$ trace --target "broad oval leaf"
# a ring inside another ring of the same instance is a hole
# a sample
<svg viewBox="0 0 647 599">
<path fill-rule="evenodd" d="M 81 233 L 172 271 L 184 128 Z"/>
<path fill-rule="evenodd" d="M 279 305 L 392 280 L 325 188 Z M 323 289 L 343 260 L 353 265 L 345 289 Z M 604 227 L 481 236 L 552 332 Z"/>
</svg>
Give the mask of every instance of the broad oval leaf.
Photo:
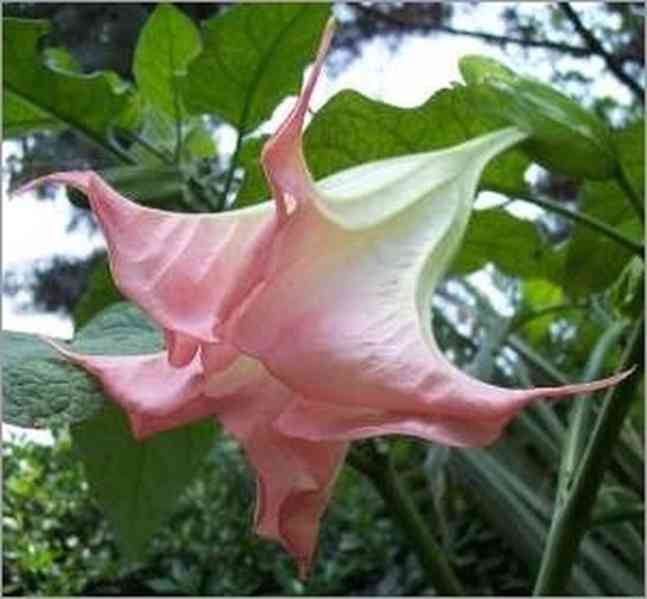
<svg viewBox="0 0 647 599">
<path fill-rule="evenodd" d="M 303 71 L 310 61 L 318 42 L 320 33 L 330 11 L 329 6 L 324 4 L 261 4 L 253 7 L 242 5 L 234 7 L 224 14 L 206 21 L 203 29 L 204 51 L 189 67 L 188 75 L 181 84 L 187 107 L 190 112 L 197 114 L 207 113 L 216 114 L 237 128 L 241 134 L 247 133 L 269 118 L 281 99 L 289 94 L 298 92 Z"/>
<path fill-rule="evenodd" d="M 134 439 L 122 410 L 110 401 L 95 418 L 73 426 L 72 435 L 74 443 L 81 457 L 89 484 L 115 530 L 117 543 L 126 559 L 131 561 L 141 557 L 151 536 L 171 513 L 182 492 L 192 479 L 215 440 L 215 429 L 213 421 L 197 423 L 157 435 L 143 442 Z"/>
<path fill-rule="evenodd" d="M 104 141 L 109 127 L 128 106 L 129 100 L 125 86 L 119 85 L 115 74 L 104 72 L 87 75 L 74 74 L 68 71 L 54 70 L 46 65 L 38 50 L 39 41 L 51 29 L 47 21 L 7 18 L 3 22 L 3 54 L 4 98 L 10 98 L 10 106 L 20 106 L 23 113 L 29 108 L 31 121 L 37 115 L 45 115 L 53 121 L 58 121 L 81 132 L 99 143 Z M 9 126 L 15 115 L 15 109 L 5 115 L 2 120 L 9 118 Z"/>
<path fill-rule="evenodd" d="M 150 16 L 140 34 L 135 52 L 133 70 L 138 87 L 143 96 L 151 103 L 168 114 L 178 119 L 181 106 L 178 84 L 179 77 L 185 75 L 188 65 L 201 51 L 201 40 L 199 31 L 190 18 L 170 3 L 160 3 Z"/>
</svg>

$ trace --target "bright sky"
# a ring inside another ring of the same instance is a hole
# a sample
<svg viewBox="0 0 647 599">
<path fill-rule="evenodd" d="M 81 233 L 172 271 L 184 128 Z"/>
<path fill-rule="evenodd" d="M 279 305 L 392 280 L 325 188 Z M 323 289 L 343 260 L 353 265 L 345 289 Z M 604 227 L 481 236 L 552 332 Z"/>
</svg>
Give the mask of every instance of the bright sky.
<svg viewBox="0 0 647 599">
<path fill-rule="evenodd" d="M 512 62 L 497 48 L 474 38 L 450 35 L 434 35 L 432 39 L 418 35 L 408 37 L 393 54 L 384 44 L 375 40 L 364 46 L 359 57 L 334 79 L 324 71 L 313 96 L 312 109 L 316 111 L 339 90 L 350 88 L 376 99 L 404 107 L 417 106 L 437 90 L 461 79 L 458 69 L 458 58 L 468 54 L 478 53 L 502 60 L 517 70 L 547 81 L 555 65 L 544 61 L 530 64 L 521 54 Z M 72 209 L 63 190 L 58 191 L 54 202 L 37 202 L 30 193 L 10 200 L 7 194 L 7 180 L 2 178 L 2 264 L 4 272 L 15 269 L 29 270 L 35 262 L 59 254 L 84 257 L 104 244 L 100 233 L 90 236 L 86 230 L 66 232 Z M 20 294 L 15 298 L 2 297 L 2 329 L 36 333 L 69 339 L 74 333 L 70 318 L 39 312 L 21 312 L 17 307 L 28 298 Z M 479 30 L 503 34 L 503 27 L 498 15 L 505 5 L 501 3 L 480 5 L 476 22 L 471 8 L 467 4 L 457 5 L 454 27 Z M 622 101 L 629 101 L 628 95 L 610 77 L 596 77 L 596 93 L 611 93 Z M 218 135 L 219 148 L 224 152 L 232 152 L 236 137 L 232 131 L 222 130 Z M 289 109 L 292 101 L 288 99 L 278 107 L 271 121 L 263 128 L 271 132 Z M 517 203 L 515 214 L 534 219 L 540 210 L 527 204 Z M 596 59 L 586 63 L 579 62 L 578 67 L 597 74 L 603 66 Z M 3 160 L 20 151 L 17 143 L 3 142 Z M 478 284 L 488 286 L 488 293 L 498 293 L 487 281 L 487 276 L 477 276 Z M 523 10 L 536 11 L 538 3 L 523 6 Z M 578 9 L 582 10 L 587 4 L 578 2 Z"/>
</svg>

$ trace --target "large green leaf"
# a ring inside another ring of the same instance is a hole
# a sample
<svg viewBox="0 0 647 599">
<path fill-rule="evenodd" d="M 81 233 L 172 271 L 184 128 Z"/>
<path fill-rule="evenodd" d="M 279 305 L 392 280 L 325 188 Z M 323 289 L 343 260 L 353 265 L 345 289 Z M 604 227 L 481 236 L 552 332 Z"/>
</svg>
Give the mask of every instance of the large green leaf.
<svg viewBox="0 0 647 599">
<path fill-rule="evenodd" d="M 304 135 L 304 149 L 309 167 L 316 180 L 359 164 L 410 153 L 430 151 L 455 145 L 506 125 L 502 120 L 483 115 L 474 110 L 471 90 L 461 85 L 436 93 L 418 108 L 403 108 L 370 99 L 355 91 L 343 91 L 337 94 L 318 111 Z M 493 160 L 486 168 L 481 181 L 481 188 L 523 190 L 524 186 L 523 176 L 529 164 L 528 160 L 519 150 L 510 150 Z M 269 197 L 258 159 L 247 154 L 244 166 L 247 174 L 237 201 L 243 205 Z M 260 154 L 260 145 L 249 147 L 248 152 L 254 149 Z"/>
<path fill-rule="evenodd" d="M 181 493 L 192 479 L 215 440 L 214 422 L 201 422 L 175 430 L 158 434 L 141 443 L 133 438 L 124 413 L 112 404 L 107 404 L 94 419 L 75 425 L 72 429 L 73 440 L 82 460 L 87 478 L 94 493 L 115 529 L 117 542 L 126 558 L 132 560 L 141 556 L 151 536 L 171 513 Z"/>
<path fill-rule="evenodd" d="M 90 75 L 81 75 L 57 69 L 53 69 L 46 65 L 38 49 L 41 38 L 49 31 L 50 27 L 47 21 L 8 18 L 3 20 L 3 53 L 4 97 L 11 110 L 2 117 L 4 125 L 15 132 L 20 120 L 16 121 L 17 111 L 23 121 L 33 122 L 34 118 L 47 118 L 47 122 L 56 121 L 80 131 L 97 142 L 103 142 L 109 126 L 127 106 L 128 98 L 124 85 L 119 85 L 115 73 L 97 73 Z"/>
<path fill-rule="evenodd" d="M 593 113 L 583 108 L 570 98 L 538 80 L 519 76 L 505 66 L 491 58 L 479 56 L 465 56 L 459 61 L 461 73 L 474 93 L 473 110 L 498 116 L 532 134 L 522 146 L 532 159 L 547 168 L 575 177 L 584 177 L 594 179 L 605 179 L 611 177 L 616 166 L 616 160 L 612 151 L 610 133 L 605 124 Z"/>
<path fill-rule="evenodd" d="M 564 277 L 564 286 L 570 295 L 576 297 L 603 290 L 616 280 L 631 257 L 632 253 L 612 240 L 599 234 L 588 227 L 578 224 L 568 245 Z M 587 181 L 582 187 L 579 197 L 579 210 L 617 228 L 622 233 L 638 242 L 642 241 L 644 233 L 642 225 L 636 216 L 621 187 L 615 181 L 597 182 Z M 617 155 L 631 185 L 639 197 L 644 197 L 644 122 L 642 120 L 614 134 L 614 143 Z"/>
<path fill-rule="evenodd" d="M 181 102 L 178 86 L 178 78 L 186 74 L 188 65 L 201 52 L 201 40 L 199 31 L 191 19 L 170 3 L 161 3 L 156 8 L 147 21 L 140 34 L 135 52 L 133 67 L 134 76 L 141 94 L 152 104 L 175 118 L 180 118 Z"/>
<path fill-rule="evenodd" d="M 27 427 L 49 427 L 85 420 L 97 414 L 105 400 L 95 380 L 82 369 L 69 363 L 37 336 L 19 333 L 3 332 L 2 360 L 3 420 L 10 424 Z M 84 327 L 71 345 L 74 350 L 87 353 L 104 354 L 135 354 L 159 351 L 162 346 L 161 335 L 137 308 L 131 305 L 120 303 L 104 311 Z"/>
<path fill-rule="evenodd" d="M 195 114 L 216 114 L 234 126 L 243 134 L 249 132 L 270 117 L 277 105 L 286 95 L 298 92 L 304 68 L 313 59 L 322 30 L 330 11 L 329 6 L 324 4 L 262 4 L 253 6 L 239 5 L 207 21 L 203 28 L 204 51 L 189 67 L 188 75 L 181 84 L 187 108 Z"/>
<path fill-rule="evenodd" d="M 491 262 L 504 273 L 512 276 L 554 279 L 559 271 L 561 256 L 543 241 L 535 225 L 527 220 L 518 219 L 502 209 L 474 210 L 468 226 L 464 240 L 451 268 L 453 272 L 462 274 L 482 268 L 486 263 Z"/>
<path fill-rule="evenodd" d="M 55 427 L 71 422 L 82 420 L 95 414 L 104 402 L 98 385 L 93 378 L 77 367 L 65 361 L 50 347 L 35 335 L 7 332 L 3 332 L 2 367 L 3 421 L 10 424 L 31 428 Z"/>
<path fill-rule="evenodd" d="M 21 100 L 18 96 L 4 92 L 3 95 L 3 117 L 2 124 L 3 134 L 5 138 L 17 137 L 31 132 L 37 130 L 47 130 L 60 128 L 62 124 L 47 113 Z"/>
</svg>

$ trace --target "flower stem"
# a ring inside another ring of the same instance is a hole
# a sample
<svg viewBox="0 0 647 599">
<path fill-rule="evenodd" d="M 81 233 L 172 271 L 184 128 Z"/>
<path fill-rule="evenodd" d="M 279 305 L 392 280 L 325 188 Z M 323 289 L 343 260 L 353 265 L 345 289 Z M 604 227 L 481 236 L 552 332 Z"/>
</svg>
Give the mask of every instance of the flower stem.
<svg viewBox="0 0 647 599">
<path fill-rule="evenodd" d="M 463 590 L 442 549 L 437 542 L 407 489 L 398 475 L 389 456 L 384 456 L 374 451 L 369 459 L 356 452 L 350 452 L 349 463 L 369 478 L 410 540 L 423 568 L 428 574 L 439 595 L 463 595 Z"/>
<path fill-rule="evenodd" d="M 626 379 L 615 388 L 606 392 L 603 406 L 592 435 L 570 485 L 561 501 L 557 501 L 537 581 L 533 592 L 535 596 L 563 594 L 570 577 L 581 539 L 590 526 L 591 512 L 607 466 L 635 393 L 640 377 L 635 375 Z M 635 364 L 642 364 L 644 359 L 644 318 L 641 318 L 633 330 L 627 347 L 622 357 L 620 370 L 624 370 Z"/>
</svg>

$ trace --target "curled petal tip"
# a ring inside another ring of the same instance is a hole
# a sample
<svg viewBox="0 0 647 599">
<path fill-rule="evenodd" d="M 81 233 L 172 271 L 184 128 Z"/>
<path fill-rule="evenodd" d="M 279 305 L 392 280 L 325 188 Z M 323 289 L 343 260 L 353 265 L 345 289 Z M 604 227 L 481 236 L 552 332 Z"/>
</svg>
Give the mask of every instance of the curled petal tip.
<svg viewBox="0 0 647 599">
<path fill-rule="evenodd" d="M 543 389 L 539 388 L 531 390 L 529 395 L 532 397 L 542 396 L 548 399 L 553 398 L 557 399 L 568 395 L 585 394 L 591 393 L 614 386 L 618 384 L 630 376 L 636 370 L 636 364 L 630 368 L 624 371 L 603 379 L 597 380 L 592 382 L 580 383 L 559 387 Z"/>
<path fill-rule="evenodd" d="M 16 197 L 34 189 L 46 183 L 69 185 L 85 193 L 88 191 L 93 173 L 90 171 L 68 171 L 54 173 L 35 179 L 20 187 L 10 194 L 10 198 Z"/>
</svg>

